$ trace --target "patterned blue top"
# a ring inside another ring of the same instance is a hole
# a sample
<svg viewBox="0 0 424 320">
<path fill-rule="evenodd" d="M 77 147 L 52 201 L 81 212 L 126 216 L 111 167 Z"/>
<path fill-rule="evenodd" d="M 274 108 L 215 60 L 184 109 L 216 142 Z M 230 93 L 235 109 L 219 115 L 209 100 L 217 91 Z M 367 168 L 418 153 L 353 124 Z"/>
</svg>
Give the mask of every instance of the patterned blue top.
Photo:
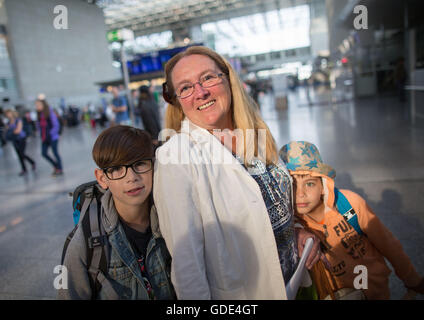
<svg viewBox="0 0 424 320">
<path fill-rule="evenodd" d="M 259 160 L 253 160 L 253 167 L 249 167 L 249 172 L 258 184 L 268 212 L 276 241 L 280 263 L 286 285 L 295 271 L 299 261 L 296 242 L 294 223 L 294 215 L 291 200 L 291 182 L 289 174 L 283 169 L 281 164 L 267 166 Z M 236 157 L 244 167 L 244 164 L 237 155 Z"/>
</svg>

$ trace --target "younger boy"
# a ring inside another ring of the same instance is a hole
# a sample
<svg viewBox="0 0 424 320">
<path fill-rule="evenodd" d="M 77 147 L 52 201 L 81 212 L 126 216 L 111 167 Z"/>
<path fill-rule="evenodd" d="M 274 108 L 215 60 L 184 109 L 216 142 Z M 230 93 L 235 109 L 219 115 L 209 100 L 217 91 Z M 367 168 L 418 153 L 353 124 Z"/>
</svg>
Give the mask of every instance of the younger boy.
<svg viewBox="0 0 424 320">
<path fill-rule="evenodd" d="M 389 280 L 390 270 L 386 264 L 384 258 L 388 259 L 393 266 L 397 275 L 404 283 L 406 287 L 419 293 L 424 293 L 424 280 L 416 271 L 409 258 L 405 253 L 400 243 L 383 224 L 368 206 L 364 199 L 354 192 L 347 190 L 341 190 L 342 195 L 335 193 L 334 180 L 336 173 L 331 167 L 323 163 L 318 150 L 315 145 L 308 142 L 298 141 L 287 144 L 280 151 L 280 155 L 294 179 L 295 205 L 296 216 L 304 222 L 306 226 L 318 236 L 325 247 L 325 254 L 331 265 L 331 274 L 327 269 L 325 272 L 332 291 L 348 288 L 354 288 L 354 282 L 358 274 L 354 267 L 361 265 L 367 267 L 367 289 L 362 290 L 367 299 L 390 299 Z M 337 209 L 335 203 L 335 197 L 342 197 L 344 195 L 354 210 L 352 214 L 354 219 L 347 221 Z M 353 222 L 356 214 L 359 227 Z"/>
<path fill-rule="evenodd" d="M 109 254 L 106 274 L 102 274 L 100 286 L 93 287 L 90 283 L 90 276 L 87 265 L 87 240 L 84 236 L 83 227 L 79 226 L 67 249 L 64 263 L 68 272 L 68 289 L 60 289 L 58 295 L 60 299 L 163 299 L 175 299 L 175 293 L 170 280 L 170 256 L 160 232 L 156 210 L 152 198 L 153 161 L 154 151 L 149 134 L 142 130 L 127 126 L 118 125 L 103 131 L 96 140 L 92 152 L 93 158 L 98 167 L 94 172 L 98 183 L 106 191 L 101 198 L 101 223 L 106 233 Z"/>
</svg>

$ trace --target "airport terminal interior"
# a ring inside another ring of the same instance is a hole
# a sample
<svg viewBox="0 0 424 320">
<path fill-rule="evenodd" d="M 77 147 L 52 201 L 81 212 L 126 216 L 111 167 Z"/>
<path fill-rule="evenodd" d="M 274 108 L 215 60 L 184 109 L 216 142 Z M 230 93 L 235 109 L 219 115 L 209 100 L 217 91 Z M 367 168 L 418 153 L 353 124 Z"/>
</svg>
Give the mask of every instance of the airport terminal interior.
<svg viewBox="0 0 424 320">
<path fill-rule="evenodd" d="M 317 146 L 324 161 L 336 169 L 335 183 L 338 188 L 352 190 L 364 198 L 375 213 L 400 242 L 419 274 L 424 276 L 424 208 L 424 11 L 419 7 L 422 1 L 408 0 L 86 0 L 0 0 L 0 135 L 0 299 L 56 299 L 57 293 L 54 284 L 66 236 L 74 228 L 71 192 L 80 184 L 94 180 L 95 165 L 91 153 L 94 142 L 101 132 L 115 123 L 110 108 L 114 89 L 127 102 L 130 112 L 126 123 L 144 129 L 144 120 L 136 111 L 141 88 L 146 88 L 154 99 L 162 129 L 167 105 L 162 95 L 162 85 L 165 81 L 164 66 L 171 57 L 193 45 L 207 46 L 224 56 L 238 74 L 246 91 L 255 101 L 279 148 L 291 141 L 309 141 Z M 62 170 L 57 171 L 42 155 L 42 139 L 37 120 L 36 100 L 42 98 L 54 109 L 62 127 L 57 148 L 62 161 Z M 7 110 L 14 110 L 24 122 L 26 137 L 26 154 L 37 163 L 23 172 L 13 143 L 7 134 L 8 126 Z M 391 299 L 403 299 L 407 291 L 403 282 L 392 272 L 390 279 Z M 422 300 L 424 296 L 418 295 L 414 298 Z"/>
</svg>

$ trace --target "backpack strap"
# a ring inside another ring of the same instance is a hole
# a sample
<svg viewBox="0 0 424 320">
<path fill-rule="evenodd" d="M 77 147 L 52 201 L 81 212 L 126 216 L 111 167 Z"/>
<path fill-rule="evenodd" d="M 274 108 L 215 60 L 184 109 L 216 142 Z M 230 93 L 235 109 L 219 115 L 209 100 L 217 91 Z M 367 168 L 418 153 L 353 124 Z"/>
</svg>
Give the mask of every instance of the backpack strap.
<svg viewBox="0 0 424 320">
<path fill-rule="evenodd" d="M 101 214 L 102 210 L 101 203 L 101 198 L 104 192 L 96 184 L 96 180 L 79 186 L 71 195 L 73 196 L 74 221 L 76 224 L 73 230 L 68 235 L 63 248 L 62 255 L 62 266 L 68 246 L 75 234 L 78 228 L 82 228 L 86 244 L 87 268 L 89 275 L 90 286 L 92 290 L 92 299 L 95 299 L 101 287 L 107 273 L 108 262 L 109 258 L 109 245 L 106 232 L 101 222 Z M 81 205 L 81 199 L 83 202 Z"/>
<path fill-rule="evenodd" d="M 81 215 L 84 215 L 88 207 L 91 203 L 93 197 L 101 197 L 101 195 L 99 196 L 99 192 L 95 192 L 99 189 L 99 187 L 96 180 L 80 185 L 69 195 L 73 197 L 72 206 L 74 211 L 73 214 L 74 224 L 76 225 L 81 218 Z"/>
<path fill-rule="evenodd" d="M 86 211 L 90 208 L 90 206 L 93 201 L 96 202 L 94 195 L 92 198 L 85 198 L 85 200 L 83 204 L 82 205 L 80 213 L 79 211 L 78 219 L 79 219 L 81 214 L 84 215 L 85 215 Z M 74 213 L 74 223 L 76 219 L 75 214 Z M 80 201 L 80 197 L 79 196 L 78 201 Z M 78 223 L 78 220 L 77 221 Z"/>
<path fill-rule="evenodd" d="M 88 210 L 89 218 L 88 220 L 90 229 L 90 234 L 87 235 L 87 240 L 88 244 L 87 249 L 90 253 L 86 256 L 92 256 L 87 265 L 89 274 L 91 279 L 93 295 L 92 298 L 94 299 L 101 286 L 98 280 L 99 273 L 103 270 L 103 274 L 105 272 L 107 267 L 107 263 L 103 247 L 107 245 L 107 235 L 101 232 L 100 223 L 101 225 L 100 216 L 100 211 L 97 205 L 97 201 L 95 197 L 93 197 L 93 201 L 95 205 L 90 206 Z"/>
<path fill-rule="evenodd" d="M 75 225 L 74 229 L 69 233 L 65 241 L 64 246 L 62 251 L 61 264 L 62 265 L 64 265 L 64 261 L 66 253 L 68 246 L 72 239 L 78 227 L 78 225 Z"/>
<path fill-rule="evenodd" d="M 359 235 L 363 235 L 364 234 L 359 224 L 357 215 L 353 208 L 350 204 L 348 200 L 346 198 L 340 191 L 340 190 L 335 187 L 334 189 L 335 197 L 335 204 L 338 211 L 344 218 L 355 230 Z"/>
<path fill-rule="evenodd" d="M 91 198 L 85 198 L 85 200 L 83 204 L 82 205 L 81 210 L 78 209 L 78 205 L 80 204 L 81 199 L 81 195 L 79 195 L 76 202 L 74 206 L 74 211 L 73 215 L 74 223 L 75 224 L 74 228 L 68 235 L 65 241 L 65 242 L 62 253 L 61 263 L 62 265 L 64 264 L 64 260 L 68 246 L 76 232 L 78 228 L 79 224 L 78 223 L 80 218 L 81 212 L 84 215 L 87 210 L 89 207 L 93 199 Z"/>
</svg>

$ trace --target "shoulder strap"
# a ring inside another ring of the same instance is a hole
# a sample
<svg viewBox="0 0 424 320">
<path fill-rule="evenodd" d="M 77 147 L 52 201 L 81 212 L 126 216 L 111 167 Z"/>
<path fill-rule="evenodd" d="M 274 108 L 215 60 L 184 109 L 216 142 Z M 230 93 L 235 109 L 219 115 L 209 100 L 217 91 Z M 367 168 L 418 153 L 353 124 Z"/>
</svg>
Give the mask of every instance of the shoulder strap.
<svg viewBox="0 0 424 320">
<path fill-rule="evenodd" d="M 82 205 L 81 210 L 77 209 L 79 204 L 80 206 L 81 196 L 79 193 L 77 200 L 73 206 L 74 210 L 73 214 L 74 224 L 75 225 L 73 230 L 69 233 L 65 241 L 65 242 L 62 253 L 61 264 L 63 265 L 66 252 L 70 242 L 75 234 L 79 226 L 80 215 L 82 214 L 84 219 L 85 212 L 89 209 L 89 207 L 93 199 L 94 198 L 88 197 L 86 197 Z M 85 220 L 81 219 L 81 223 Z M 85 231 L 83 228 L 84 233 L 85 235 Z"/>
<path fill-rule="evenodd" d="M 348 200 L 346 198 L 340 191 L 340 190 L 335 187 L 334 189 L 335 195 L 335 201 L 336 207 L 338 211 L 344 218 L 355 230 L 359 235 L 363 235 L 364 234 L 360 227 L 357 215 L 353 208 L 350 204 Z"/>
<path fill-rule="evenodd" d="M 64 261 L 66 253 L 68 246 L 74 235 L 78 227 L 78 225 L 75 225 L 74 229 L 69 233 L 65 241 L 64 248 L 63 246 L 61 261 L 61 265 L 64 265 Z"/>
<path fill-rule="evenodd" d="M 81 185 L 76 188 L 70 195 L 73 197 L 72 206 L 74 211 L 73 214 L 74 224 L 76 225 L 81 218 L 85 213 L 90 205 L 93 198 L 98 196 L 96 192 L 96 187 L 97 181 L 91 181 Z"/>
<path fill-rule="evenodd" d="M 92 202 L 96 203 L 95 197 L 92 198 L 85 198 L 81 208 L 81 210 L 80 212 L 76 206 L 75 210 L 73 214 L 74 222 L 75 223 L 77 224 L 82 214 L 83 217 L 88 209 L 89 211 L 90 206 Z M 80 202 L 80 197 L 78 197 L 78 202 Z"/>
<path fill-rule="evenodd" d="M 102 195 L 94 186 L 92 182 L 79 186 L 73 194 L 74 200 L 74 220 L 77 224 L 66 239 L 62 254 L 62 265 L 63 263 L 67 248 L 77 229 L 81 225 L 86 242 L 87 254 L 87 268 L 89 275 L 90 285 L 92 289 L 92 299 L 95 299 L 101 287 L 101 280 L 107 272 L 109 251 L 107 236 L 105 231 L 101 223 L 101 204 L 100 199 Z M 86 193 L 82 205 L 81 203 L 81 192 Z M 79 206 L 82 209 L 78 210 Z"/>
<path fill-rule="evenodd" d="M 94 299 L 101 287 L 100 282 L 98 278 L 100 273 L 106 274 L 107 270 L 107 256 L 106 251 L 108 243 L 107 236 L 102 228 L 100 219 L 101 215 L 101 209 L 98 205 L 99 203 L 95 197 L 93 197 L 93 205 L 90 205 L 88 209 L 88 218 L 84 220 L 86 225 L 85 230 L 89 231 L 86 235 L 87 241 L 87 268 L 90 276 L 93 294 L 92 297 Z"/>
</svg>

